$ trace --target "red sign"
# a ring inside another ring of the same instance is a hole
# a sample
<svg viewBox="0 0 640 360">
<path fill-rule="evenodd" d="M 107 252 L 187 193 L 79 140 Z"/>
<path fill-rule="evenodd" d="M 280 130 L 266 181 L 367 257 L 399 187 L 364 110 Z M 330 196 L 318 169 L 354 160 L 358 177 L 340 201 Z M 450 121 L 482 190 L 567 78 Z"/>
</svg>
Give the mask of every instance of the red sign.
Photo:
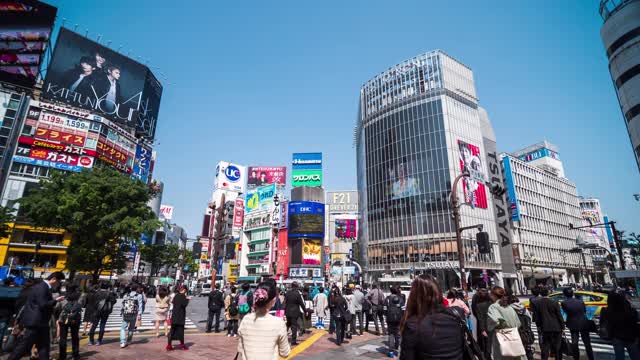
<svg viewBox="0 0 640 360">
<path fill-rule="evenodd" d="M 288 234 L 287 230 L 280 230 L 278 233 L 278 241 L 276 261 L 276 275 L 288 276 L 289 272 L 290 259 L 289 255 L 288 240 Z"/>
<path fill-rule="evenodd" d="M 244 201 L 242 198 L 238 198 L 235 200 L 234 211 L 233 224 L 233 228 L 234 230 L 238 230 L 242 227 L 243 223 L 244 209 Z"/>
<path fill-rule="evenodd" d="M 97 153 L 101 154 L 110 159 L 114 160 L 123 164 L 127 163 L 129 156 L 121 150 L 113 146 L 106 144 L 101 140 L 97 143 Z"/>
<path fill-rule="evenodd" d="M 129 174 L 132 172 L 132 169 L 124 164 L 115 161 L 101 154 L 98 154 L 97 157 L 100 160 L 107 163 L 112 166 L 121 171 L 125 172 Z"/>
<path fill-rule="evenodd" d="M 38 127 L 36 131 L 36 137 L 42 139 L 49 140 L 54 142 L 58 142 L 65 143 L 77 146 L 84 146 L 86 138 L 85 136 L 76 134 L 70 134 L 63 132 L 55 130 Z"/>
<path fill-rule="evenodd" d="M 37 147 L 45 148 L 77 155 L 86 155 L 96 157 L 96 151 L 94 150 L 83 148 L 83 147 L 66 144 L 61 144 L 32 138 L 23 136 L 19 136 L 19 142 L 23 144 L 28 144 Z"/>
<path fill-rule="evenodd" d="M 31 158 L 38 159 L 71 165 L 85 167 L 90 168 L 93 164 L 93 158 L 88 156 L 81 156 L 62 153 L 52 150 L 44 148 L 32 148 L 29 155 Z"/>
</svg>

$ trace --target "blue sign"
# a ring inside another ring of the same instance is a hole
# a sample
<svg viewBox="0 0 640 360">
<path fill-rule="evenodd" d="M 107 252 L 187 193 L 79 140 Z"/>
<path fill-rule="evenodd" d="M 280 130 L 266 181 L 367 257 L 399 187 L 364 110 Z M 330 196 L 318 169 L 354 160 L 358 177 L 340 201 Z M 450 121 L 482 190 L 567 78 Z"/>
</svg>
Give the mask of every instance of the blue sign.
<svg viewBox="0 0 640 360">
<path fill-rule="evenodd" d="M 520 160 L 527 162 L 533 161 L 544 157 L 550 157 L 557 160 L 560 160 L 559 154 L 553 151 L 546 148 L 542 148 L 535 151 L 531 152 L 519 157 Z"/>
<path fill-rule="evenodd" d="M 322 169 L 322 153 L 293 153 L 292 164 L 292 170 L 309 170 Z"/>
<path fill-rule="evenodd" d="M 604 216 L 603 218 L 605 225 L 606 232 L 611 252 L 614 252 L 615 246 L 615 241 L 613 235 L 612 230 L 610 226 L 608 216 Z"/>
<path fill-rule="evenodd" d="M 511 168 L 510 159 L 507 155 L 503 160 L 505 183 L 506 181 L 507 193 L 508 201 L 511 212 L 511 221 L 520 221 L 520 211 L 515 189 L 515 183 Z"/>
<path fill-rule="evenodd" d="M 237 182 L 241 177 L 241 172 L 239 168 L 233 165 L 229 165 L 225 170 L 225 174 L 228 180 L 232 182 Z"/>
<path fill-rule="evenodd" d="M 67 171 L 71 171 L 78 172 L 82 171 L 83 167 L 49 161 L 16 155 L 12 158 L 16 162 L 27 164 L 53 168 Z"/>
<path fill-rule="evenodd" d="M 148 183 L 149 179 L 149 174 L 151 162 L 152 154 L 152 150 L 146 146 L 142 144 L 138 144 L 136 148 L 135 160 L 133 168 L 132 177 L 140 180 L 145 183 Z"/>
<path fill-rule="evenodd" d="M 320 238 L 324 238 L 324 225 L 325 205 L 321 203 L 305 201 L 296 201 L 288 203 L 288 234 L 289 238 L 299 237 Z"/>
</svg>

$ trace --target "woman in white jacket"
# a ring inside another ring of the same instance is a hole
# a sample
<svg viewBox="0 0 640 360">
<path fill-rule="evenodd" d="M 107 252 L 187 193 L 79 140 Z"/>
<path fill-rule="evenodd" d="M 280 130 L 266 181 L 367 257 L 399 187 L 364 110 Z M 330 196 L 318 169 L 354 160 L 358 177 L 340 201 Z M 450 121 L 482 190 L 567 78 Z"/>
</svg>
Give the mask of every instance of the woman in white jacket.
<svg viewBox="0 0 640 360">
<path fill-rule="evenodd" d="M 326 294 L 324 292 L 324 288 L 320 287 L 318 292 L 313 299 L 315 313 L 318 319 L 315 327 L 319 329 L 325 329 L 324 319 L 329 317 L 328 299 Z"/>
</svg>

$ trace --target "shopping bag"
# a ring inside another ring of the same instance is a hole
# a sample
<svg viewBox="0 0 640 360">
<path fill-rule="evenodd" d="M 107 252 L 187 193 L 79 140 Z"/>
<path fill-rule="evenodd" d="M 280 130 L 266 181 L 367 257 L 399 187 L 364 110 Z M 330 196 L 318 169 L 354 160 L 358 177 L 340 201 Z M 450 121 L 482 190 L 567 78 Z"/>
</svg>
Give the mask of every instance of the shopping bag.
<svg viewBox="0 0 640 360">
<path fill-rule="evenodd" d="M 519 334 L 518 328 L 508 328 L 506 329 L 500 329 L 496 330 L 496 337 L 499 344 L 500 351 L 502 356 L 509 357 L 514 357 L 527 355 Z"/>
</svg>

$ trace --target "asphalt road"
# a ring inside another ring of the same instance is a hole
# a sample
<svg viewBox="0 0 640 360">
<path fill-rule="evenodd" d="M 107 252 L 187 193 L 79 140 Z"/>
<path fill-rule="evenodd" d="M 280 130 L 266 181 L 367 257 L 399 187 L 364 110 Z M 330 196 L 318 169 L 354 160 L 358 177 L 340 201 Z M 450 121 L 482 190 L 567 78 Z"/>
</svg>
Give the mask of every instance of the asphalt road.
<svg viewBox="0 0 640 360">
<path fill-rule="evenodd" d="M 187 309 L 187 317 L 196 325 L 199 330 L 204 331 L 206 330 L 206 325 L 208 314 L 208 297 L 199 297 L 193 296 L 191 300 Z M 221 320 L 220 329 L 223 329 L 224 321 L 223 322 L 224 314 L 221 314 Z"/>
</svg>

